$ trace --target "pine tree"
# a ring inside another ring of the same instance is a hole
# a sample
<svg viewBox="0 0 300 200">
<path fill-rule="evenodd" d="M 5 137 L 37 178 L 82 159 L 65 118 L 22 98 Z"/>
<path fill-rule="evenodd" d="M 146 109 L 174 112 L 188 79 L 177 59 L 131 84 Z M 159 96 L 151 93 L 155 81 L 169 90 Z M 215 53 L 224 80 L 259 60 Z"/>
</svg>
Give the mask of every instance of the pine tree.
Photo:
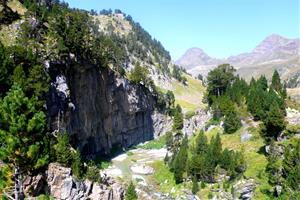
<svg viewBox="0 0 300 200">
<path fill-rule="evenodd" d="M 142 84 L 146 85 L 148 77 L 148 73 L 149 73 L 147 69 L 144 67 L 143 67 L 138 63 L 130 73 L 128 77 L 130 81 L 136 84 L 144 83 Z"/>
<path fill-rule="evenodd" d="M 279 92 L 281 92 L 282 88 L 281 82 L 279 74 L 277 70 L 275 70 L 272 77 L 272 81 L 270 87 L 276 91 Z"/>
<path fill-rule="evenodd" d="M 257 87 L 259 87 L 263 90 L 266 91 L 268 88 L 268 82 L 265 76 L 263 74 L 257 81 Z"/>
<path fill-rule="evenodd" d="M 194 176 L 192 179 L 193 186 L 192 184 L 192 193 L 195 194 L 199 191 L 199 186 L 197 180 L 196 176 L 195 178 Z"/>
<path fill-rule="evenodd" d="M 138 198 L 137 193 L 136 193 L 134 184 L 131 182 L 130 183 L 127 189 L 125 197 L 125 200 L 137 200 Z"/>
<path fill-rule="evenodd" d="M 223 125 L 225 133 L 231 134 L 232 133 L 236 132 L 242 125 L 240 120 L 236 112 L 234 110 L 230 112 L 225 116 L 224 124 Z"/>
<path fill-rule="evenodd" d="M 181 131 L 183 127 L 183 116 L 181 111 L 181 107 L 178 105 L 177 105 L 174 116 L 173 123 L 173 128 L 172 126 L 173 131 Z"/>
<path fill-rule="evenodd" d="M 186 166 L 188 154 L 188 139 L 186 134 L 182 141 L 182 143 L 180 147 L 179 151 L 176 156 L 174 162 L 174 176 L 176 183 L 181 183 L 183 180 L 183 175 L 186 170 Z"/>
<path fill-rule="evenodd" d="M 213 155 L 214 166 L 215 164 L 215 167 L 220 160 L 221 158 L 222 149 L 222 145 L 221 140 L 219 132 L 216 136 L 217 137 L 212 137 L 210 144 L 210 150 L 209 150 L 211 154 L 212 155 Z"/>
<path fill-rule="evenodd" d="M 166 94 L 166 99 L 167 107 L 170 108 L 174 107 L 175 99 L 174 93 L 172 91 L 168 90 Z"/>
<path fill-rule="evenodd" d="M 71 166 L 72 172 L 75 176 L 77 179 L 81 179 L 83 174 L 83 167 L 81 159 L 81 157 L 79 149 L 76 150 L 76 151 L 72 153 L 72 164 Z"/>
<path fill-rule="evenodd" d="M 284 116 L 284 114 L 279 107 L 277 102 L 275 101 L 273 101 L 270 106 L 270 110 L 267 113 L 267 115 L 265 119 L 263 119 L 264 124 L 263 124 L 265 129 L 262 130 L 262 134 L 265 138 L 268 143 L 272 138 L 275 139 L 280 135 L 281 131 L 285 128 L 286 124 Z"/>
<path fill-rule="evenodd" d="M 0 139 L 1 143 L 0 148 L 0 160 L 4 163 L 10 165 L 14 168 L 15 186 L 15 198 L 18 199 L 22 195 L 21 186 L 22 182 L 20 178 L 21 173 L 25 173 L 29 171 L 38 169 L 44 166 L 48 163 L 49 155 L 48 147 L 46 141 L 45 133 L 44 132 L 46 128 L 46 117 L 44 113 L 38 110 L 35 103 L 36 99 L 35 97 L 27 98 L 22 90 L 19 86 L 14 85 L 9 91 L 2 101 L 0 99 Z"/>
<path fill-rule="evenodd" d="M 202 155 L 206 153 L 208 149 L 208 141 L 203 130 L 202 129 L 196 138 L 195 145 L 194 150 L 195 148 L 195 154 L 200 155 Z"/>
<path fill-rule="evenodd" d="M 214 96 L 215 97 L 218 97 L 222 95 L 226 92 L 226 90 L 231 83 L 235 78 L 234 74 L 235 70 L 233 67 L 228 64 L 224 64 L 217 67 L 217 68 L 209 72 L 207 78 L 207 96 L 209 105 L 212 105 Z"/>
<path fill-rule="evenodd" d="M 100 172 L 94 161 L 89 161 L 88 164 L 87 169 L 85 174 L 85 178 L 93 182 L 97 183 L 101 183 L 102 181 L 102 179 L 100 175 Z"/>
<path fill-rule="evenodd" d="M 54 148 L 55 148 L 56 156 L 56 161 L 65 166 L 69 166 L 71 162 L 72 158 L 72 155 L 70 149 L 69 141 L 69 137 L 67 133 L 62 133 L 58 135 L 57 139 L 57 143 Z"/>
<path fill-rule="evenodd" d="M 287 86 L 286 82 L 285 82 L 282 89 L 281 93 L 281 97 L 284 99 L 288 98 L 287 97 Z"/>
<path fill-rule="evenodd" d="M 22 65 L 18 65 L 14 70 L 13 75 L 12 79 L 13 78 L 14 85 L 15 84 L 19 85 L 22 89 L 23 90 L 27 89 L 25 88 L 26 86 L 26 76 L 24 71 Z"/>
<path fill-rule="evenodd" d="M 169 131 L 169 132 L 166 133 L 166 145 L 168 149 L 172 149 L 173 143 L 173 133 Z"/>
</svg>

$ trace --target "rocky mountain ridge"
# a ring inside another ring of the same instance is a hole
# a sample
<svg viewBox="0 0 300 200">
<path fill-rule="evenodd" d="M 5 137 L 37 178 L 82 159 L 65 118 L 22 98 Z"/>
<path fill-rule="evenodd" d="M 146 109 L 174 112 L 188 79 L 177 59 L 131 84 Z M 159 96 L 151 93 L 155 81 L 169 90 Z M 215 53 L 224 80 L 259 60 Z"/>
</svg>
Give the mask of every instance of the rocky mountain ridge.
<svg viewBox="0 0 300 200">
<path fill-rule="evenodd" d="M 178 60 L 175 63 L 182 66 L 188 70 L 188 72 L 194 75 L 201 74 L 205 76 L 210 70 L 214 68 L 218 65 L 224 63 L 228 63 L 232 65 L 238 69 L 238 73 L 243 77 L 250 79 L 249 73 L 258 72 L 253 76 L 258 76 L 261 74 L 269 75 L 268 71 L 276 69 L 281 73 L 283 79 L 288 79 L 288 76 L 300 70 L 300 39 L 288 39 L 276 34 L 272 34 L 266 38 L 259 44 L 254 48 L 252 52 L 248 53 L 243 53 L 235 56 L 231 56 L 223 59 L 213 58 L 207 55 L 202 49 L 196 48 L 191 48 Z"/>
</svg>

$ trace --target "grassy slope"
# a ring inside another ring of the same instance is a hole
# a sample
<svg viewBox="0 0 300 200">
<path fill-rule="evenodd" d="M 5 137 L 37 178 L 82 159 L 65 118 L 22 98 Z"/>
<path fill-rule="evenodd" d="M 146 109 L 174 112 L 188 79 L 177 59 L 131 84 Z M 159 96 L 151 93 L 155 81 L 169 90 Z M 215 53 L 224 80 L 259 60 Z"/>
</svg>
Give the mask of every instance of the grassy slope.
<svg viewBox="0 0 300 200">
<path fill-rule="evenodd" d="M 192 112 L 199 108 L 205 108 L 206 104 L 202 103 L 202 101 L 203 95 L 205 91 L 205 87 L 203 86 L 201 81 L 194 78 L 189 75 L 186 74 L 184 75 L 187 79 L 188 84 L 186 85 L 183 84 L 175 80 L 172 80 L 171 86 L 170 90 L 174 93 L 176 99 L 175 104 L 179 104 L 183 109 L 184 112 L 188 112 L 190 111 Z M 160 88 L 161 92 L 166 92 L 167 90 Z"/>
</svg>

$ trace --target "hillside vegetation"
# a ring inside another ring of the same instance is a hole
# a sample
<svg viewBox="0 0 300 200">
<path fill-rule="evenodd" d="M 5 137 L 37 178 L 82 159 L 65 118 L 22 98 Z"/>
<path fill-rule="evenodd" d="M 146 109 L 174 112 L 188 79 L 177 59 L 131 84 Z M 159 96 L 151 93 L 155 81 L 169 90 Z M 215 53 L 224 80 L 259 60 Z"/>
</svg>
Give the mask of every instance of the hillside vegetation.
<svg viewBox="0 0 300 200">
<path fill-rule="evenodd" d="M 173 133 L 166 141 L 168 149 L 172 152 L 172 156 L 165 159 L 166 167 L 173 175 L 172 185 L 167 188 L 175 188 L 178 196 L 184 187 L 192 187 L 192 191 L 205 199 L 215 197 L 222 200 L 231 191 L 231 195 L 240 195 L 237 186 L 243 182 L 250 184 L 254 187 L 253 194 L 253 199 L 293 198 L 298 196 L 297 186 L 291 185 L 291 181 L 296 184 L 300 184 L 297 178 L 297 166 L 294 162 L 286 163 L 289 167 L 281 163 L 291 156 L 299 156 L 294 154 L 288 155 L 290 145 L 295 145 L 294 136 L 298 129 L 287 124 L 285 120 L 285 113 L 287 93 L 285 86 L 281 82 L 277 70 L 273 74 L 270 86 L 263 75 L 257 80 L 252 79 L 249 85 L 242 79 L 234 75 L 235 69 L 229 65 L 221 65 L 207 74 L 207 101 L 213 113 L 213 117 L 206 127 L 206 131 L 197 132 L 188 142 L 187 137 L 182 135 L 180 130 L 182 122 L 174 119 Z M 284 154 L 283 159 L 278 157 L 278 149 L 281 144 L 281 137 L 288 137 L 283 148 Z M 281 171 L 282 167 L 288 171 L 292 171 L 292 174 L 286 174 Z M 297 141 L 296 146 L 290 148 L 297 148 Z M 276 189 L 280 186 L 281 190 Z"/>
</svg>

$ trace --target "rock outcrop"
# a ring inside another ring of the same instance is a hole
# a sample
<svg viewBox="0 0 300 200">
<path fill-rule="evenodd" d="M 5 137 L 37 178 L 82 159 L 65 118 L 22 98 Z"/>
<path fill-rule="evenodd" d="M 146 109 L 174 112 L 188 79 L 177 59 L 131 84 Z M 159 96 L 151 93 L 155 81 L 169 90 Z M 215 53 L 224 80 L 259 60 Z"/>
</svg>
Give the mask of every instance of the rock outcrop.
<svg viewBox="0 0 300 200">
<path fill-rule="evenodd" d="M 160 113 L 156 111 L 152 114 L 153 128 L 154 126 L 154 136 L 155 138 L 165 134 L 165 133 L 172 130 L 173 122 L 173 121 L 171 117 L 164 114 Z"/>
<path fill-rule="evenodd" d="M 61 64 L 50 64 L 49 73 L 51 77 L 52 81 L 49 98 L 47 106 L 50 118 L 49 119 L 52 130 L 66 130 L 70 135 L 70 139 L 72 144 L 80 149 L 82 153 L 86 155 L 105 154 L 110 153 L 111 149 L 116 146 L 121 147 L 128 147 L 154 138 L 154 130 L 152 117 L 154 101 L 149 91 L 143 85 L 132 85 L 125 79 L 116 77 L 113 71 L 106 69 L 100 69 L 96 66 L 88 64 L 75 64 L 70 66 L 66 66 Z"/>
<path fill-rule="evenodd" d="M 211 114 L 203 109 L 197 109 L 199 110 L 195 111 L 195 115 L 193 116 L 189 119 L 185 119 L 184 122 L 183 133 L 188 135 L 189 136 L 193 135 L 197 130 L 204 128 L 205 125 L 207 121 L 211 118 Z"/>
<path fill-rule="evenodd" d="M 300 124 L 300 112 L 294 109 L 288 108 L 286 109 L 287 113 L 286 119 L 287 121 L 290 125 L 296 125 Z"/>
<path fill-rule="evenodd" d="M 26 196 L 36 196 L 42 192 L 47 193 L 51 196 L 58 200 L 85 200 L 89 199 L 94 200 L 124 200 L 125 190 L 123 186 L 109 177 L 103 177 L 103 183 L 94 183 L 88 180 L 83 181 L 79 181 L 72 177 L 71 169 L 67 168 L 55 163 L 50 163 L 45 174 L 40 174 L 36 176 L 28 176 L 24 182 L 24 189 Z"/>
<path fill-rule="evenodd" d="M 249 200 L 251 199 L 253 195 L 257 185 L 254 179 L 244 179 L 239 181 L 233 186 L 234 190 L 235 197 L 239 199 L 245 200 Z"/>
</svg>

